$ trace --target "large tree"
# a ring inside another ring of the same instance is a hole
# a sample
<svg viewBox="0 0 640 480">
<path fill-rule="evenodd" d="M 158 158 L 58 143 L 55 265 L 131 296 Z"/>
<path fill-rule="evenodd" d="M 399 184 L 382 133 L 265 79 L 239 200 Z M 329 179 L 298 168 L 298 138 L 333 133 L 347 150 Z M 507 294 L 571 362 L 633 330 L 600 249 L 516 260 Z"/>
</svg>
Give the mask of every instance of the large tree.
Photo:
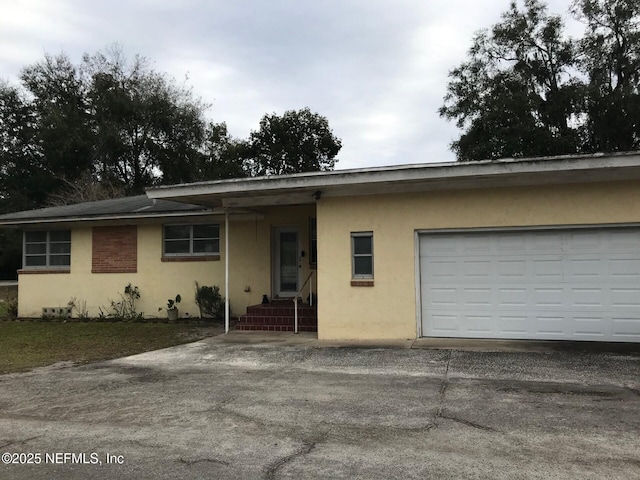
<svg viewBox="0 0 640 480">
<path fill-rule="evenodd" d="M 249 147 L 249 158 L 246 163 L 246 167 L 251 175 L 277 175 L 304 172 L 333 170 L 336 161 L 335 157 L 341 149 L 341 140 L 334 135 L 326 118 L 312 111 L 308 108 L 287 111 L 281 116 L 274 113 L 264 115 L 260 122 L 259 130 L 251 132 L 248 143 Z"/>
<path fill-rule="evenodd" d="M 514 1 L 499 23 L 476 35 L 467 61 L 452 71 L 440 115 L 455 122 L 464 131 L 452 146 L 459 160 L 493 159 L 498 157 L 633 150 L 640 148 L 640 0 L 574 0 L 570 12 L 586 26 L 582 38 L 574 40 L 565 37 L 561 17 L 547 14 L 545 4 L 540 0 L 525 0 L 523 9 Z"/>
<path fill-rule="evenodd" d="M 33 208 L 42 204 L 51 188 L 52 177 L 47 171 L 37 134 L 38 130 L 38 118 L 35 107 L 28 101 L 20 90 L 6 83 L 0 83 L 0 213 L 6 213 L 23 209 Z"/>
<path fill-rule="evenodd" d="M 245 140 L 232 138 L 225 123 L 207 123 L 204 115 L 207 105 L 188 88 L 166 75 L 153 70 L 146 59 L 136 55 L 129 61 L 117 45 L 105 51 L 85 56 L 77 66 L 64 53 L 57 56 L 45 55 L 43 60 L 22 70 L 20 86 L 0 85 L 0 210 L 9 211 L 41 206 L 49 202 L 59 204 L 74 200 L 96 199 L 116 195 L 141 193 L 150 185 L 211 180 L 258 175 L 292 173 L 332 169 L 342 142 L 333 135 L 326 118 L 307 109 L 291 110 L 281 115 L 264 115 L 259 128 Z"/>
<path fill-rule="evenodd" d="M 501 22 L 475 35 L 468 60 L 451 72 L 444 104 L 439 111 L 442 117 L 455 120 L 463 132 L 460 138 L 451 145 L 459 160 L 493 159 L 508 156 L 541 155 L 575 152 L 579 150 L 579 134 L 572 121 L 582 98 L 582 88 L 572 67 L 575 60 L 574 43 L 564 38 L 562 18 L 547 14 L 546 7 L 540 0 L 524 0 L 524 10 L 514 1 L 503 15 Z"/>
<path fill-rule="evenodd" d="M 101 178 L 120 182 L 128 193 L 142 193 L 145 187 L 152 184 L 161 178 L 164 183 L 174 183 L 190 180 L 188 166 L 195 162 L 204 137 L 205 124 L 203 115 L 206 105 L 188 89 L 178 85 L 170 78 L 151 69 L 144 58 L 137 56 L 128 62 L 119 48 L 113 48 L 108 52 L 84 57 L 83 67 L 88 77 L 89 103 L 97 139 L 94 166 Z"/>
<path fill-rule="evenodd" d="M 47 53 L 42 61 L 24 68 L 20 77 L 31 101 L 31 105 L 36 115 L 37 127 L 35 140 L 43 158 L 45 168 L 55 183 L 51 186 L 59 185 L 60 176 L 72 181 L 91 168 L 94 142 L 87 99 L 87 85 L 83 82 L 79 70 L 66 55 L 51 56 Z"/>
<path fill-rule="evenodd" d="M 636 0 L 575 0 L 572 6 L 572 14 L 586 25 L 586 33 L 579 43 L 581 55 L 578 61 L 578 66 L 587 79 L 587 94 L 585 98 L 587 118 L 583 128 L 586 151 L 600 151 L 633 150 L 640 148 L 640 30 L 639 26 L 640 14 L 640 2 Z"/>
<path fill-rule="evenodd" d="M 248 164 L 250 148 L 247 141 L 234 138 L 229 134 L 226 123 L 209 123 L 206 131 L 202 155 L 194 172 L 194 180 L 217 180 L 246 177 L 250 174 Z"/>
</svg>

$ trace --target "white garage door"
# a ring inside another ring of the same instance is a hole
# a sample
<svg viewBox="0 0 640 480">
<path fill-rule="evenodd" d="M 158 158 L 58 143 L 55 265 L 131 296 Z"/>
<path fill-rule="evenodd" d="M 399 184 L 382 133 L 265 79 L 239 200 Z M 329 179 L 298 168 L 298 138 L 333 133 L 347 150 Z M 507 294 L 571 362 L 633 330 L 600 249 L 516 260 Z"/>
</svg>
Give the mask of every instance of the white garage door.
<svg viewBox="0 0 640 480">
<path fill-rule="evenodd" d="M 420 282 L 422 335 L 439 337 L 612 341 L 625 342 L 640 342 L 640 228 L 619 228 L 615 229 L 595 229 L 421 234 L 419 238 Z"/>
</svg>

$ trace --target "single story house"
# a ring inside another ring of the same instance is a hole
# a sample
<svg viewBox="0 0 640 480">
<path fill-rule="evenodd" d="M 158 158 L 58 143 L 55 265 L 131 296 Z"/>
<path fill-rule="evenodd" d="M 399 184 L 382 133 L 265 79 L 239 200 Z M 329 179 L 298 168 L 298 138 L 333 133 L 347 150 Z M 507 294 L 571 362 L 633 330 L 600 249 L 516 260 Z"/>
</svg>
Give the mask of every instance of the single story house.
<svg viewBox="0 0 640 480">
<path fill-rule="evenodd" d="M 19 272 L 19 316 L 40 316 L 43 307 L 66 305 L 71 298 L 85 300 L 89 314 L 94 315 L 130 283 L 140 288 L 139 310 L 153 317 L 169 298 L 182 294 L 181 314 L 197 315 L 193 297 L 194 283 L 220 286 L 233 314 L 257 315 L 251 306 L 296 295 L 318 301 L 310 308 L 317 309 L 317 330 L 319 339 L 409 339 L 419 337 L 442 337 L 640 342 L 640 152 L 500 160 L 469 163 L 432 163 L 205 182 L 152 188 L 142 196 L 0 215 L 0 226 L 24 230 L 24 266 Z M 277 315 L 289 314 L 284 307 Z"/>
</svg>

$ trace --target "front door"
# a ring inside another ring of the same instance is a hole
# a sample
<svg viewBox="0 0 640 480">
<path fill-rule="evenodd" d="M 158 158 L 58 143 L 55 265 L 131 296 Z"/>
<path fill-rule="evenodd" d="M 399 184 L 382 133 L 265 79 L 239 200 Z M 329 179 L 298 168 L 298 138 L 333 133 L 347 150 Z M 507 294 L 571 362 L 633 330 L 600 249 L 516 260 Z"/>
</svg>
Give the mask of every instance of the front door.
<svg viewBox="0 0 640 480">
<path fill-rule="evenodd" d="M 299 286 L 300 264 L 299 231 L 298 227 L 279 227 L 275 229 L 274 255 L 275 265 L 274 264 L 275 296 L 280 297 L 293 297 L 297 293 Z"/>
</svg>

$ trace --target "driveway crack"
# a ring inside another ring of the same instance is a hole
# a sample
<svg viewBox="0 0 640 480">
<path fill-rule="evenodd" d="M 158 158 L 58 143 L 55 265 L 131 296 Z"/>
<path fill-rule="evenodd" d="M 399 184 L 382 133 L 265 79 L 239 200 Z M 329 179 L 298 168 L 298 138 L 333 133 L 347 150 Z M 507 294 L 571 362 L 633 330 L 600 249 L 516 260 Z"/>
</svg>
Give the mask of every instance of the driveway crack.
<svg viewBox="0 0 640 480">
<path fill-rule="evenodd" d="M 445 415 L 441 413 L 439 417 L 440 418 L 453 421 L 459 423 L 481 430 L 495 432 L 499 431 L 491 427 L 479 424 L 463 419 L 452 416 Z"/>
<path fill-rule="evenodd" d="M 437 419 L 441 418 L 445 403 L 445 399 L 447 390 L 449 385 L 448 373 L 453 352 L 452 350 L 448 350 L 448 354 L 447 358 L 445 371 L 439 391 L 439 400 L 438 407 L 434 416 L 433 422 L 436 427 L 438 424 Z"/>
<path fill-rule="evenodd" d="M 311 442 L 304 442 L 304 444 L 293 453 L 275 461 L 268 465 L 265 473 L 263 479 L 266 480 L 275 480 L 278 470 L 288 463 L 297 458 L 308 454 L 315 448 L 318 442 L 316 440 Z"/>
<path fill-rule="evenodd" d="M 228 466 L 231 464 L 228 462 L 215 459 L 206 458 L 202 459 L 190 460 L 186 460 L 182 458 L 179 458 L 178 461 L 188 466 L 192 466 L 192 465 L 205 462 L 219 465 Z"/>
<path fill-rule="evenodd" d="M 439 392 L 439 404 L 435 414 L 433 422 L 435 427 L 439 426 L 438 420 L 441 419 L 448 420 L 463 424 L 474 428 L 486 431 L 497 432 L 494 428 L 479 424 L 453 416 L 445 415 L 444 411 L 445 411 L 446 396 L 447 390 L 450 384 L 448 374 L 453 353 L 453 350 L 449 350 L 445 371 Z"/>
<path fill-rule="evenodd" d="M 26 439 L 13 441 L 2 445 L 0 445 L 0 449 L 13 445 L 19 445 L 24 444 L 30 441 L 41 437 L 39 436 L 35 436 L 37 437 L 31 437 Z"/>
</svg>

